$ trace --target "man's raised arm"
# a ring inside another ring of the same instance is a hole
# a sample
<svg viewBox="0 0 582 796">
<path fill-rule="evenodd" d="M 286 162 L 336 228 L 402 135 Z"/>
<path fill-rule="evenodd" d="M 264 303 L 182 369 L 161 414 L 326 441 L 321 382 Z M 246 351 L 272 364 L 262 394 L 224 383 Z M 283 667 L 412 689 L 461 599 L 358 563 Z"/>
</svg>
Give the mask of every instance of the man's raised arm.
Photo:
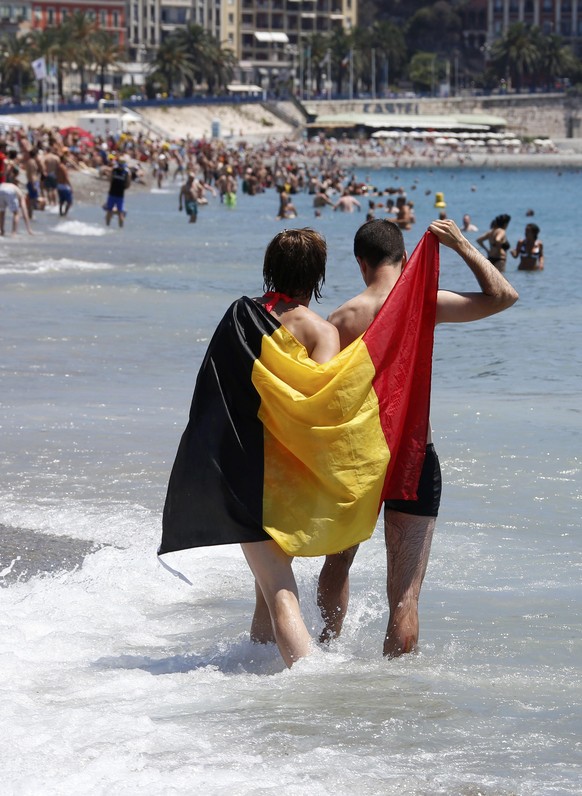
<svg viewBox="0 0 582 796">
<path fill-rule="evenodd" d="M 481 289 L 480 293 L 460 293 L 444 290 L 438 291 L 436 323 L 467 322 L 481 319 L 505 310 L 514 304 L 518 299 L 518 293 L 495 266 L 484 257 L 463 235 L 454 221 L 447 219 L 434 221 L 428 228 L 434 233 L 442 244 L 450 248 L 460 256 L 475 275 Z"/>
</svg>

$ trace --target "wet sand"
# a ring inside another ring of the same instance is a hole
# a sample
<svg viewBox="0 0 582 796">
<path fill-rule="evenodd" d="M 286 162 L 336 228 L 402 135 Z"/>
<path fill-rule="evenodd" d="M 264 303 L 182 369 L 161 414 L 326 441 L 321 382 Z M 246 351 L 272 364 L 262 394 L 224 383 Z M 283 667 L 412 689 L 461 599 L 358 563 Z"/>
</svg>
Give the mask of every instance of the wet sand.
<svg viewBox="0 0 582 796">
<path fill-rule="evenodd" d="M 62 571 L 70 571 L 82 566 L 86 556 L 103 546 L 65 536 L 56 536 L 29 530 L 0 525 L 0 586 L 8 586 L 20 580 L 27 580 L 40 573 L 53 574 Z"/>
</svg>

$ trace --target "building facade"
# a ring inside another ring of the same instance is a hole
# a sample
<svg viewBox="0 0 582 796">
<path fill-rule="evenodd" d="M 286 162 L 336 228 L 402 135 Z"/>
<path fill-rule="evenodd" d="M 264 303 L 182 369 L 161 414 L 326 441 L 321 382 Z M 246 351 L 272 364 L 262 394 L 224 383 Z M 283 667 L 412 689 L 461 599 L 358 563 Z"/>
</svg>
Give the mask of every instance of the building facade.
<svg viewBox="0 0 582 796">
<path fill-rule="evenodd" d="M 330 35 L 336 27 L 349 30 L 357 25 L 357 0 L 220 0 L 220 33 L 218 37 L 222 45 L 233 50 L 240 64 L 240 82 L 255 84 L 272 89 L 275 83 L 299 79 L 300 71 L 305 78 L 308 71 L 308 39 L 315 34 Z"/>
<path fill-rule="evenodd" d="M 122 0 L 31 0 L 31 28 L 43 30 L 48 27 L 53 27 L 62 25 L 68 17 L 77 12 L 83 12 L 101 28 L 113 34 L 121 47 L 125 46 L 126 40 L 126 3 Z"/>
<path fill-rule="evenodd" d="M 491 42 L 503 35 L 512 24 L 519 22 L 538 27 L 546 34 L 558 34 L 563 38 L 565 44 L 571 46 L 574 53 L 578 56 L 582 55 L 582 0 L 487 0 L 487 41 Z"/>
</svg>

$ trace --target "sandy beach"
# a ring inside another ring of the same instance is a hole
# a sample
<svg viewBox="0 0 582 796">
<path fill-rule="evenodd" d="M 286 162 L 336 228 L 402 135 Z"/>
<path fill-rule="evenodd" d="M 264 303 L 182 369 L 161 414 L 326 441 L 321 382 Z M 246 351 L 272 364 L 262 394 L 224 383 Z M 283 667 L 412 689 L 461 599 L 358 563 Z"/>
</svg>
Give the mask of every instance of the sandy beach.
<svg viewBox="0 0 582 796">
<path fill-rule="evenodd" d="M 307 162 L 318 161 L 324 150 L 310 144 L 305 149 L 305 130 L 283 121 L 260 104 L 254 104 L 145 107 L 138 110 L 144 124 L 136 123 L 134 134 L 141 132 L 156 140 L 178 141 L 188 138 L 192 140 L 212 139 L 213 124 L 218 123 L 220 135 L 213 139 L 228 147 L 238 147 L 241 142 L 259 146 L 270 140 L 276 142 L 291 140 L 298 144 L 298 158 Z M 532 144 L 524 145 L 520 151 L 500 147 L 467 148 L 456 151 L 446 147 L 416 147 L 414 153 L 401 153 L 398 146 L 379 141 L 327 138 L 334 151 L 334 161 L 346 168 L 411 168 L 420 167 L 439 168 L 464 167 L 493 169 L 516 168 L 582 168 L 582 139 L 554 139 L 554 151 L 547 151 Z M 13 114 L 27 127 L 45 127 L 61 129 L 68 126 L 81 125 L 83 112 Z"/>
</svg>

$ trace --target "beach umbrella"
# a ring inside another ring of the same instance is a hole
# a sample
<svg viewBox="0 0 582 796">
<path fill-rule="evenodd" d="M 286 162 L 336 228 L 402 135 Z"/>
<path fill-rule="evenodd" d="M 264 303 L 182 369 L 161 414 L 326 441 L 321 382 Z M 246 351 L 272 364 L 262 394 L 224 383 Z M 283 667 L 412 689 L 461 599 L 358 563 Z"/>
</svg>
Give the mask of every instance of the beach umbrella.
<svg viewBox="0 0 582 796">
<path fill-rule="evenodd" d="M 500 145 L 500 141 L 496 139 L 490 138 L 488 138 L 486 143 L 490 146 L 498 146 Z"/>
<path fill-rule="evenodd" d="M 466 138 L 463 143 L 468 146 L 473 146 L 477 144 L 476 140 L 471 138 Z"/>
<path fill-rule="evenodd" d="M 76 126 L 70 126 L 60 130 L 60 134 L 64 137 L 70 134 L 75 135 L 79 138 L 85 139 L 89 142 L 93 143 L 93 135 L 88 131 L 80 127 Z"/>
<path fill-rule="evenodd" d="M 20 127 L 24 124 L 19 120 L 12 116 L 7 115 L 5 116 L 0 116 L 0 128 L 6 129 L 7 128 L 13 128 Z"/>
</svg>

